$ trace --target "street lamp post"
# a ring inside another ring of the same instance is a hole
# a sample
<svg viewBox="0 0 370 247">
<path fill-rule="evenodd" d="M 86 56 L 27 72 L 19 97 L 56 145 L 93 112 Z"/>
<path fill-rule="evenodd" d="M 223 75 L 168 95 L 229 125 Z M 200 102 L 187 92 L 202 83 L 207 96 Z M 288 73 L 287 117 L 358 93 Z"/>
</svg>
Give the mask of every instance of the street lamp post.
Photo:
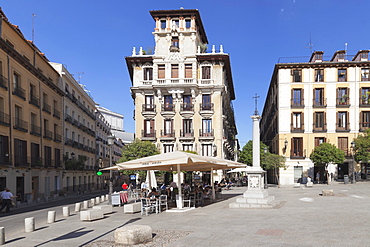
<svg viewBox="0 0 370 247">
<path fill-rule="evenodd" d="M 267 183 L 267 169 L 264 174 L 265 189 L 267 189 L 268 188 Z M 268 148 L 266 147 L 264 147 L 264 155 L 265 153 L 264 158 L 266 164 L 266 155 L 268 151 Z"/>
<path fill-rule="evenodd" d="M 353 141 L 351 142 L 352 154 L 352 183 L 356 183 L 355 172 L 355 166 L 354 153 L 354 149 L 356 145 L 357 144 Z"/>
<path fill-rule="evenodd" d="M 115 139 L 113 135 L 109 135 L 107 139 L 108 139 L 108 145 L 110 148 L 109 166 L 111 167 L 112 165 L 112 147 L 114 143 L 114 139 Z M 109 177 L 110 175 L 109 182 L 109 200 L 108 204 L 111 204 L 112 202 L 113 185 L 112 170 L 110 170 Z"/>
</svg>

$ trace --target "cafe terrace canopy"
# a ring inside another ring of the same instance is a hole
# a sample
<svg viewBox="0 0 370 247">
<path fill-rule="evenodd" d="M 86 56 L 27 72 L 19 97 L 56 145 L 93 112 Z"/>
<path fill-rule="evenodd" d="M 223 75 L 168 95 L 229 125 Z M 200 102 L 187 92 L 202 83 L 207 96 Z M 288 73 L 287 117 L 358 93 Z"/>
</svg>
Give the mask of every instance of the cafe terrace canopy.
<svg viewBox="0 0 370 247">
<path fill-rule="evenodd" d="M 137 159 L 121 163 L 119 163 L 114 166 L 103 169 L 106 170 L 150 170 L 173 171 L 177 171 L 178 175 L 178 181 L 181 181 L 180 176 L 180 171 L 211 171 L 215 170 L 237 168 L 246 167 L 246 165 L 241 163 L 229 160 L 214 157 L 202 156 L 190 153 L 179 151 L 174 151 L 176 152 L 165 153 L 142 158 Z M 179 200 L 181 203 L 177 206 L 182 209 L 181 186 L 179 186 Z M 213 172 L 211 172 L 211 180 L 213 191 L 213 198 L 214 196 Z"/>
</svg>

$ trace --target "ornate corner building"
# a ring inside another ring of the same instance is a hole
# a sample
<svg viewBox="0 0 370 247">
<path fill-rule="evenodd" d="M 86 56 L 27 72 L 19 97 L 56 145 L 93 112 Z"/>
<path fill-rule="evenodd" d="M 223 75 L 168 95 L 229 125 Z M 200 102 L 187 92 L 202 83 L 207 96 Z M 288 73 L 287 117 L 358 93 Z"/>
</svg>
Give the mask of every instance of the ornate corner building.
<svg viewBox="0 0 370 247">
<path fill-rule="evenodd" d="M 149 11 L 155 22 L 154 34 L 155 46 L 153 50 L 133 49 L 132 55 L 126 58 L 128 68 L 132 83 L 131 91 L 135 106 L 134 118 L 136 122 L 136 137 L 142 140 L 146 140 L 154 142 L 161 152 L 171 152 L 177 150 L 194 151 L 203 156 L 214 156 L 234 160 L 236 155 L 235 149 L 237 145 L 236 135 L 237 133 L 232 102 L 235 98 L 229 55 L 223 52 L 223 46 L 217 52 L 214 45 L 207 53 L 208 41 L 198 10 L 188 9 Z"/>
</svg>

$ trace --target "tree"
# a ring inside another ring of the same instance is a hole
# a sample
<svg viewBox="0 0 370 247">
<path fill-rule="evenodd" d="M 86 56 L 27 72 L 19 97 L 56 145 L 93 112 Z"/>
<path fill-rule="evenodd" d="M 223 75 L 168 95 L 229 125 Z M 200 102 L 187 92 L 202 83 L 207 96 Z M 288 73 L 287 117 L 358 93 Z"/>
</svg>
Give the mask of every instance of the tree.
<svg viewBox="0 0 370 247">
<path fill-rule="evenodd" d="M 279 174 L 276 170 L 280 168 L 284 168 L 285 170 L 285 157 L 275 154 L 270 153 L 268 150 L 268 146 L 261 142 L 260 143 L 260 164 L 262 168 L 267 170 L 271 169 L 275 169 L 275 175 L 276 179 L 278 183 L 278 187 L 280 187 L 279 178 Z M 251 139 L 243 148 L 239 156 L 239 162 L 252 166 L 253 164 L 253 143 Z M 265 153 L 264 149 L 265 150 L 266 148 L 267 152 Z"/>
<path fill-rule="evenodd" d="M 329 143 L 322 143 L 314 149 L 310 156 L 311 161 L 313 162 L 315 166 L 324 166 L 326 172 L 328 184 L 329 184 L 329 175 L 327 170 L 328 166 L 330 163 L 339 164 L 343 163 L 345 159 L 345 153 L 334 145 Z"/>
<path fill-rule="evenodd" d="M 122 153 L 122 158 L 118 161 L 119 163 L 137 159 L 150 156 L 155 155 L 160 153 L 157 148 L 152 142 L 148 141 L 142 141 L 136 138 L 133 142 L 125 146 L 124 147 Z M 144 171 L 130 170 L 125 170 L 121 171 L 123 174 L 128 175 L 135 173 L 139 173 L 139 177 L 143 178 L 146 176 L 146 172 Z"/>
<path fill-rule="evenodd" d="M 370 129 L 367 129 L 363 134 L 354 139 L 355 145 L 353 149 L 354 153 L 354 157 L 356 161 L 356 162 L 360 162 L 369 163 L 370 157 Z"/>
</svg>

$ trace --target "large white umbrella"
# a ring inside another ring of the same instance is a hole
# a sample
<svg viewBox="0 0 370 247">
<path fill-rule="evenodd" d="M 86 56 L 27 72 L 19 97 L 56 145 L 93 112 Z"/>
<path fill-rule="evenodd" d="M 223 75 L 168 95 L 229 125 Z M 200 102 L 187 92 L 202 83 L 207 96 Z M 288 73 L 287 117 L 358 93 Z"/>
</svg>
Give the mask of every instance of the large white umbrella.
<svg viewBox="0 0 370 247">
<path fill-rule="evenodd" d="M 179 151 L 174 151 L 176 152 L 165 153 L 142 158 L 121 163 L 116 164 L 116 166 L 105 168 L 105 170 L 115 169 L 120 170 L 152 170 L 173 171 L 177 171 L 179 184 L 181 180 L 180 175 L 180 171 L 211 171 L 211 181 L 212 185 L 213 199 L 215 194 L 214 188 L 213 177 L 213 170 L 236 168 L 241 168 L 247 166 L 241 163 L 224 159 L 214 157 L 202 156 L 185 152 Z M 182 208 L 181 184 L 177 187 L 179 187 L 179 202 L 178 208 Z"/>
</svg>

